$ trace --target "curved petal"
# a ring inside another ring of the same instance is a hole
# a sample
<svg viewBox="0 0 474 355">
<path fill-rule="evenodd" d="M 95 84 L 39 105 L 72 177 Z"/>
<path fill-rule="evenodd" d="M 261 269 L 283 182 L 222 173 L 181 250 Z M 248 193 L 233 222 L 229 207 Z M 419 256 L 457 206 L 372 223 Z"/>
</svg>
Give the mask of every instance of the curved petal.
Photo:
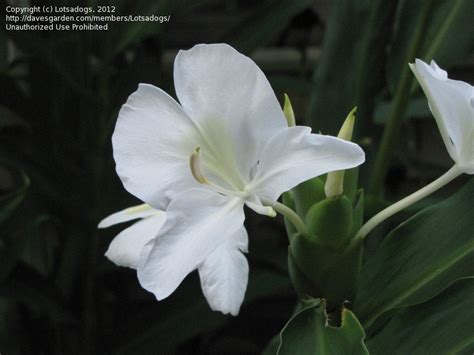
<svg viewBox="0 0 474 355">
<path fill-rule="evenodd" d="M 138 90 L 131 95 L 120 111 L 112 138 L 114 156 L 117 172 L 125 188 L 134 195 L 157 209 L 165 209 L 169 202 L 178 191 L 182 191 L 199 185 L 194 179 L 189 168 L 189 157 L 196 147 L 197 133 L 194 126 L 178 104 L 162 90 L 151 85 L 140 84 Z"/>
<path fill-rule="evenodd" d="M 465 82 L 448 79 L 446 72 L 438 67 L 433 60 L 431 66 L 418 59 L 413 64 L 409 64 L 412 70 L 420 84 L 428 100 L 429 105 L 438 126 L 444 142 L 451 157 L 456 162 L 461 164 L 473 159 L 472 153 L 472 131 L 474 128 L 474 108 L 471 103 L 474 96 L 474 87 Z"/>
<path fill-rule="evenodd" d="M 153 239 L 158 233 L 166 219 L 166 213 L 159 211 L 154 215 L 137 222 L 131 226 L 124 230 L 113 239 L 105 255 L 110 260 L 119 266 L 124 266 L 136 269 L 141 252 L 146 243 Z"/>
<path fill-rule="evenodd" d="M 262 198 L 266 198 L 276 201 L 281 194 L 302 182 L 328 172 L 352 168 L 364 162 L 365 158 L 363 150 L 356 144 L 335 137 L 316 134 L 311 134 L 311 128 L 302 126 L 288 128 L 272 137 L 263 150 L 259 160 L 257 172 L 249 188 L 253 192 Z"/>
<path fill-rule="evenodd" d="M 203 292 L 212 310 L 219 311 L 225 314 L 229 313 L 235 316 L 239 313 L 240 307 L 243 301 L 248 282 L 248 278 L 249 266 L 246 258 L 242 253 L 248 251 L 248 234 L 243 226 L 236 234 L 223 243 L 204 259 L 203 263 L 198 268 Z"/>
<path fill-rule="evenodd" d="M 141 254 L 138 269 L 138 277 L 142 287 L 153 293 L 158 300 L 168 297 L 179 285 L 186 276 L 200 265 L 207 256 L 236 233 L 242 226 L 244 221 L 243 204 L 241 199 L 224 196 L 208 190 L 198 189 L 191 189 L 177 196 L 172 201 L 167 210 L 167 220 L 156 238 L 147 244 Z"/>
<path fill-rule="evenodd" d="M 111 226 L 117 224 L 129 221 L 140 218 L 145 218 L 151 216 L 155 214 L 159 211 L 146 204 L 134 206 L 112 214 L 105 218 L 98 224 L 98 228 L 106 228 Z"/>
<path fill-rule="evenodd" d="M 174 68 L 174 82 L 177 96 L 185 111 L 201 130 L 210 148 L 215 150 L 217 154 L 225 157 L 221 164 L 227 164 L 227 169 L 233 168 L 233 173 L 241 179 L 242 184 L 246 184 L 250 179 L 250 170 L 256 162 L 258 154 L 269 138 L 287 126 L 282 110 L 268 81 L 263 73 L 251 59 L 241 54 L 227 44 L 199 44 L 186 51 L 180 51 L 175 59 Z M 205 154 L 207 147 L 202 147 Z"/>
</svg>

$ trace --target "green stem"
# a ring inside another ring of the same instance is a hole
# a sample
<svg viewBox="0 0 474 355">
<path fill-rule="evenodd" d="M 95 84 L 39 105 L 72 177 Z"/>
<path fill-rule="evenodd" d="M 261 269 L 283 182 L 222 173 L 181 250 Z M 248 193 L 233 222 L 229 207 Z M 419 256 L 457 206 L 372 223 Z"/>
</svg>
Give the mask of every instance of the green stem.
<svg viewBox="0 0 474 355">
<path fill-rule="evenodd" d="M 380 194 L 386 175 L 396 139 L 400 130 L 410 95 L 410 90 L 412 83 L 413 77 L 407 64 L 402 69 L 400 80 L 396 90 L 394 99 L 388 120 L 383 132 L 379 152 L 376 157 L 372 179 L 371 192 L 376 195 Z M 425 0 L 422 7 L 416 29 L 408 51 L 407 62 L 411 62 L 419 50 L 426 31 L 430 16 L 432 0 Z"/>
<path fill-rule="evenodd" d="M 388 218 L 434 192 L 444 186 L 462 173 L 462 172 L 456 164 L 439 178 L 417 191 L 399 201 L 378 213 L 370 219 L 364 224 L 356 235 L 356 238 L 360 238 L 364 239 L 373 229 Z"/>
<path fill-rule="evenodd" d="M 309 235 L 305 225 L 301 218 L 290 208 L 279 202 L 275 202 L 266 199 L 262 199 L 262 202 L 266 205 L 271 206 L 274 210 L 282 215 L 291 222 L 299 233 L 303 235 Z"/>
</svg>

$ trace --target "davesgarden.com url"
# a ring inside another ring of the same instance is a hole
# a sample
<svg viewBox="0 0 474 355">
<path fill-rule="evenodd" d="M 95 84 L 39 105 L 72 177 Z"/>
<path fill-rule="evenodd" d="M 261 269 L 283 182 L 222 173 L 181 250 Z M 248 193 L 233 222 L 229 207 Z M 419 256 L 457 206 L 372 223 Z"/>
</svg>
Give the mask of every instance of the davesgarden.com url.
<svg viewBox="0 0 474 355">
<path fill-rule="evenodd" d="M 45 15 L 39 16 L 28 14 L 20 15 L 6 15 L 7 22 L 12 22 L 15 24 L 19 22 L 27 23 L 36 22 L 50 23 L 67 22 L 88 22 L 92 23 L 101 22 L 158 22 L 160 23 L 169 22 L 171 15 L 129 15 L 77 15 L 73 16 L 69 15 Z"/>
</svg>

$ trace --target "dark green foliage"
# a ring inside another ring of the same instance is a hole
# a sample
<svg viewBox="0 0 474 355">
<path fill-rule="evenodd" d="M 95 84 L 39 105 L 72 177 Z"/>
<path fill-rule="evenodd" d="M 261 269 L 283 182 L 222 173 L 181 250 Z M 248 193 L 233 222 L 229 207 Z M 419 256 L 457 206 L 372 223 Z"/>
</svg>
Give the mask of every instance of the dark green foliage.
<svg viewBox="0 0 474 355">
<path fill-rule="evenodd" d="M 118 14 L 171 15 L 171 23 L 111 23 L 109 32 L 0 32 L 0 353 L 15 354 L 259 354 L 273 338 L 265 354 L 327 354 L 367 354 L 364 341 L 373 354 L 473 353 L 472 324 L 473 181 L 446 201 L 423 210 L 388 234 L 388 223 L 378 230 L 382 242 L 371 236 L 365 245 L 352 239 L 365 218 L 388 203 L 377 195 L 368 196 L 371 208 L 364 207 L 364 193 L 358 188 L 367 186 L 381 131 L 393 109 L 395 90 L 405 69 L 423 1 L 395 0 L 332 0 L 327 24 L 322 16 L 309 25 L 299 22 L 315 8 L 312 1 L 269 0 L 260 2 L 238 1 L 142 0 L 136 1 L 114 0 Z M 324 201 L 324 177 L 313 179 L 284 194 L 283 202 L 305 220 L 309 210 L 311 237 L 298 235 L 292 225 L 286 222 L 289 246 L 282 220 L 263 219 L 248 212 L 246 223 L 250 236 L 250 281 L 240 316 L 234 319 L 211 311 L 201 293 L 198 278 L 191 274 L 171 297 L 159 303 L 138 285 L 135 271 L 116 267 L 103 256 L 111 240 L 124 226 L 98 231 L 96 223 L 109 214 L 138 202 L 126 193 L 115 173 L 110 139 L 119 109 L 141 81 L 154 84 L 173 94 L 171 62 L 163 54 L 201 42 L 226 41 L 248 55 L 264 46 L 278 47 L 284 44 L 292 26 L 302 38 L 288 45 L 303 57 L 295 70 L 266 72 L 279 96 L 286 90 L 300 98 L 293 101 L 297 113 L 308 107 L 306 122 L 324 134 L 336 134 L 346 114 L 357 104 L 356 142 L 363 144 L 368 163 L 345 173 L 343 219 L 339 213 L 321 207 L 335 202 Z M 415 54 L 425 60 L 435 59 L 445 70 L 461 63 L 473 49 L 472 0 L 433 0 L 421 43 Z M 401 121 L 408 106 L 410 128 L 429 112 L 412 79 L 399 112 Z M 407 144 L 395 142 L 394 156 L 406 171 L 415 168 L 416 185 L 422 185 L 433 178 L 422 159 L 404 156 Z M 308 70 L 306 49 L 314 29 L 325 31 L 322 52 L 313 71 Z M 215 30 L 212 17 L 216 9 L 229 14 Z M 291 315 L 296 297 L 289 278 L 301 299 L 311 299 Z M 198 13 L 210 10 L 204 24 L 193 17 Z M 402 215 L 407 218 L 422 208 L 420 204 Z M 31 1 L 32 6 L 58 3 L 51 1 Z M 392 188 L 393 201 L 405 194 Z M 322 243 L 315 235 L 326 236 L 330 243 Z M 394 226 L 404 218 L 395 217 L 389 222 Z M 189 34 L 189 22 L 199 29 Z M 436 196 L 423 206 L 440 201 Z M 63 1 L 61 5 L 77 4 L 73 1 Z M 365 262 L 359 275 L 363 252 Z M 387 159 L 387 167 L 395 161 Z"/>
<path fill-rule="evenodd" d="M 474 275 L 474 213 L 472 206 L 474 195 L 474 180 L 471 180 L 467 185 L 450 198 L 417 214 L 388 234 L 372 256 L 363 267 L 356 301 L 353 308 L 366 328 L 372 329 L 378 318 L 388 311 L 420 303 L 432 298 L 458 279 Z"/>
<path fill-rule="evenodd" d="M 280 344 L 277 353 L 279 355 L 293 354 L 310 355 L 314 354 L 335 355 L 343 354 L 368 355 L 367 349 L 363 342 L 365 336 L 363 328 L 353 313 L 345 308 L 341 309 L 341 326 L 333 326 L 329 325 L 328 315 L 326 313 L 326 301 L 318 299 L 303 301 L 301 307 L 294 315 L 283 329 L 280 335 Z"/>
<path fill-rule="evenodd" d="M 109 23 L 109 31 L 30 32 L 24 31 L 1 32 L 0 39 L 0 238 L 0 352 L 9 354 L 30 353 L 64 354 L 143 353 L 207 353 L 229 341 L 257 353 L 283 325 L 290 313 L 294 298 L 286 271 L 286 246 L 282 224 L 272 227 L 249 218 L 248 227 L 251 235 L 266 229 L 268 235 L 251 242 L 251 276 L 244 305 L 239 318 L 225 317 L 210 310 L 193 275 L 187 279 L 176 294 L 168 300 L 158 303 L 153 296 L 140 288 L 134 271 L 118 268 L 103 256 L 111 240 L 125 225 L 99 231 L 96 224 L 110 213 L 137 203 L 123 188 L 115 172 L 110 141 L 118 110 L 140 82 L 152 83 L 172 93 L 172 72 L 163 65 L 163 54 L 169 41 L 170 24 L 134 22 L 130 23 Z M 269 2 L 255 7 L 233 23 L 232 35 L 243 34 L 242 29 L 262 35 L 244 49 L 248 51 L 263 45 L 284 30 L 293 17 L 308 6 L 308 1 Z M 183 23 L 192 22 L 195 14 L 216 6 L 212 1 L 139 0 L 135 2 L 115 1 L 116 15 L 170 15 L 174 31 Z M 275 16 L 261 25 L 260 14 L 269 11 Z M 14 46 L 15 61 L 8 61 L 7 49 Z M 247 323 L 253 323 L 254 331 L 242 332 Z M 280 308 L 282 314 L 274 315 L 274 307 Z M 240 39 L 228 39 L 239 47 Z M 275 324 L 261 332 L 266 323 Z M 72 5 L 73 1 L 65 1 L 62 6 Z M 194 41 L 184 46 L 191 47 Z"/>
</svg>

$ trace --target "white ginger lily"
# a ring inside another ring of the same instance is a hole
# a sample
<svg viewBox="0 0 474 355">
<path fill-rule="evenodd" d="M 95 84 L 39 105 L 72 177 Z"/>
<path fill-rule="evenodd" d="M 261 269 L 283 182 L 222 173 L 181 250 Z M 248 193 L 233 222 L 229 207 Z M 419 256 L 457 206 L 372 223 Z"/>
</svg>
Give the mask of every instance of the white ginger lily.
<svg viewBox="0 0 474 355">
<path fill-rule="evenodd" d="M 364 162 L 364 153 L 358 145 L 329 136 L 311 134 L 310 127 L 289 127 L 273 91 L 263 73 L 252 60 L 226 44 L 200 44 L 187 51 L 179 51 L 174 64 L 174 85 L 180 104 L 160 89 L 151 85 L 140 84 L 138 90 L 130 96 L 120 112 L 112 139 L 117 173 L 128 191 L 156 209 L 166 210 L 166 220 L 157 235 L 146 243 L 136 266 L 140 283 L 160 300 L 169 296 L 190 272 L 198 268 L 204 294 L 212 309 L 236 315 L 243 300 L 248 278 L 248 264 L 241 252 L 247 250 L 247 234 L 244 227 L 244 205 L 261 214 L 275 217 L 275 209 L 283 210 L 277 200 L 282 193 L 311 178 L 331 171 L 352 168 Z"/>
<path fill-rule="evenodd" d="M 463 173 L 474 174 L 474 86 L 464 82 L 449 79 L 446 71 L 442 70 L 433 60 L 430 65 L 416 58 L 415 64 L 409 64 L 427 98 L 430 109 L 435 119 L 448 152 L 455 163 L 454 166 L 436 180 L 378 213 L 365 223 L 359 231 L 357 237 L 365 238 L 371 230 L 388 218 L 441 188 Z"/>
<path fill-rule="evenodd" d="M 412 70 L 420 84 L 428 100 L 429 106 L 439 128 L 440 132 L 449 154 L 461 172 L 469 174 L 474 174 L 474 87 L 465 82 L 449 79 L 446 71 L 442 70 L 433 60 L 430 65 L 416 58 L 415 64 L 409 64 Z"/>
</svg>

